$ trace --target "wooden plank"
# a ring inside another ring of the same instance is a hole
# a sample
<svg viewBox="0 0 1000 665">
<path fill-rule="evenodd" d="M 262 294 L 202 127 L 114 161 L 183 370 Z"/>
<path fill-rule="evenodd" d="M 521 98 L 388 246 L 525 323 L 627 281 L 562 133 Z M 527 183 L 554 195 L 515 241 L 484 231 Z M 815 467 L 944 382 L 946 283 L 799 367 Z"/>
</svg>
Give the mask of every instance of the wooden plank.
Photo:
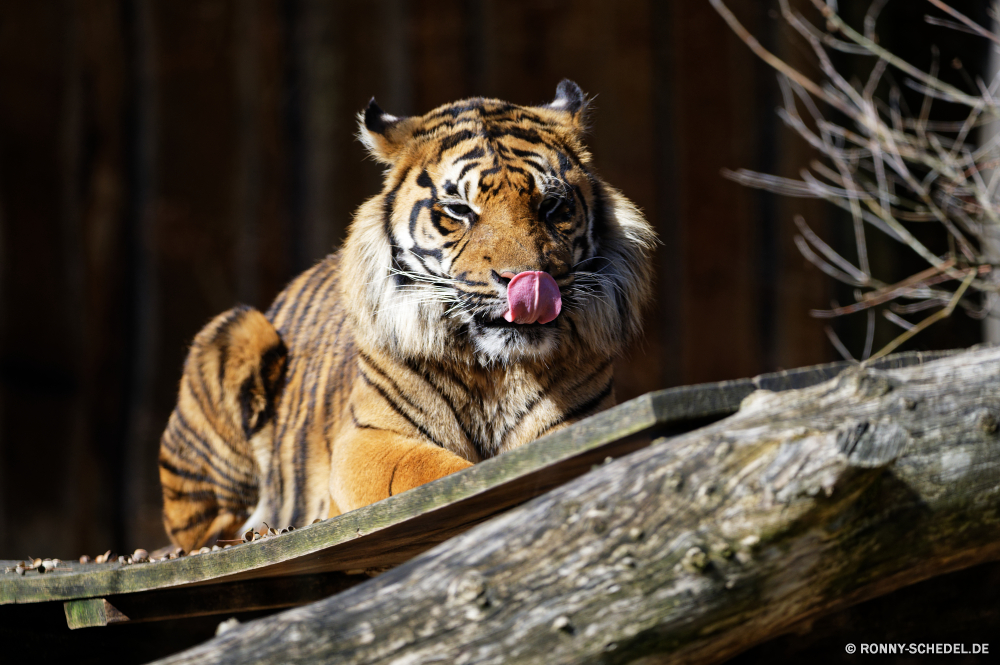
<svg viewBox="0 0 1000 665">
<path fill-rule="evenodd" d="M 526 447 L 441 480 L 338 517 L 261 541 L 205 554 L 161 562 L 123 566 L 116 564 L 69 564 L 73 571 L 42 574 L 31 572 L 22 577 L 12 573 L 0 576 L 0 603 L 33 602 L 99 596 L 210 581 L 237 573 L 240 579 L 395 565 L 505 508 L 516 505 L 586 471 L 609 455 L 629 453 L 637 444 L 626 439 L 631 435 L 650 429 L 656 422 L 648 395 Z"/>
<path fill-rule="evenodd" d="M 66 601 L 63 606 L 69 630 L 74 630 L 79 628 L 105 626 L 112 623 L 121 623 L 131 620 L 107 600 L 102 598 L 93 598 L 80 600 Z"/>
<path fill-rule="evenodd" d="M 619 457 L 647 445 L 655 437 L 679 433 L 735 412 L 743 398 L 759 387 L 774 390 L 811 385 L 836 375 L 848 363 L 834 363 L 744 380 L 664 390 L 637 398 L 506 454 L 440 480 L 358 510 L 286 534 L 201 555 L 160 562 L 124 566 L 117 564 L 61 564 L 70 570 L 40 574 L 31 570 L 24 577 L 12 572 L 0 575 L 0 604 L 71 600 L 135 593 L 171 587 L 395 566 L 476 524 L 585 473 L 608 458 Z M 884 366 L 907 366 L 936 358 L 940 355 L 911 353 L 887 358 Z"/>
<path fill-rule="evenodd" d="M 346 590 L 371 578 L 365 574 L 326 573 L 326 574 L 263 579 L 206 586 L 189 586 L 163 590 L 117 595 L 101 598 L 66 601 L 64 607 L 68 628 L 73 629 L 127 622 L 134 623 L 170 620 L 183 618 L 284 609 L 310 603 Z"/>
</svg>

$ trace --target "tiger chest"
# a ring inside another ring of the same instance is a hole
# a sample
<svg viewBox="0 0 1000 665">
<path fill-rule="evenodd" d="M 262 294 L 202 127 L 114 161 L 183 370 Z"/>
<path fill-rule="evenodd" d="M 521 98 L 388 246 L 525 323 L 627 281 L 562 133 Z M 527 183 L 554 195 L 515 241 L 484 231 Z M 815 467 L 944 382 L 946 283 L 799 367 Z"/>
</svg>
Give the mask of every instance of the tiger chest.
<svg viewBox="0 0 1000 665">
<path fill-rule="evenodd" d="M 495 376 L 467 384 L 464 390 L 457 390 L 451 397 L 455 406 L 455 425 L 476 451 L 481 459 L 487 459 L 517 447 L 538 437 L 553 421 L 558 420 L 561 414 L 556 401 L 546 386 L 535 377 L 518 372 L 512 372 L 506 375 Z"/>
</svg>

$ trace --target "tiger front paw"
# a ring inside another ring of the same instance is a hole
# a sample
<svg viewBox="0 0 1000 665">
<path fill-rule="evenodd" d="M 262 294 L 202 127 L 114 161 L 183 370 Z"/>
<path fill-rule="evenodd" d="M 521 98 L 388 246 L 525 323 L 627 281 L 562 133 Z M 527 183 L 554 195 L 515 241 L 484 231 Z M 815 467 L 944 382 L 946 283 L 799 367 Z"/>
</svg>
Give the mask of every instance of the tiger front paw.
<svg viewBox="0 0 1000 665">
<path fill-rule="evenodd" d="M 442 448 L 426 446 L 415 448 L 399 459 L 393 471 L 389 489 L 390 496 L 398 494 L 472 466 L 472 463 Z"/>
</svg>

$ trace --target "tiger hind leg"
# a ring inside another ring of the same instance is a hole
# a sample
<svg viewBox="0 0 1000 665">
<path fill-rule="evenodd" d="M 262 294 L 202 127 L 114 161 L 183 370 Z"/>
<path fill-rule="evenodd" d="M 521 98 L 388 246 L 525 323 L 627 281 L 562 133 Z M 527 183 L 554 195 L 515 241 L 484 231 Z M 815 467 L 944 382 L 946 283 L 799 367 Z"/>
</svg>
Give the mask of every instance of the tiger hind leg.
<svg viewBox="0 0 1000 665">
<path fill-rule="evenodd" d="M 161 438 L 159 469 L 164 501 L 163 516 L 165 529 L 173 543 L 188 551 L 224 539 L 233 538 L 257 505 L 260 495 L 260 479 L 267 474 L 265 453 L 273 442 L 275 405 L 283 382 L 288 351 L 275 329 L 260 311 L 242 305 L 216 317 L 196 335 L 184 365 L 177 405 Z"/>
</svg>

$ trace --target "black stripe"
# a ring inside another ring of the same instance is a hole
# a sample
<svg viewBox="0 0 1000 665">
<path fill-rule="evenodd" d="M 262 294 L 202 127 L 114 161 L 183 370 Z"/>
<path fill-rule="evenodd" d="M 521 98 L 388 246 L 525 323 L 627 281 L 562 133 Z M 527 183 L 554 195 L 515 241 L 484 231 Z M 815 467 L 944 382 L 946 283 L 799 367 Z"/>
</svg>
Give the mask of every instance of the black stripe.
<svg viewBox="0 0 1000 665">
<path fill-rule="evenodd" d="M 232 472 L 242 475 L 244 470 L 234 466 L 223 456 L 216 454 L 209 442 L 201 437 L 199 432 L 190 425 L 180 410 L 176 409 L 174 414 L 176 421 L 173 428 L 168 421 L 168 429 L 175 429 L 177 435 L 181 437 L 186 444 L 203 459 L 208 461 L 207 454 L 219 460 Z M 253 461 L 253 457 L 249 454 L 232 446 L 228 440 L 215 432 L 227 447 L 236 457 L 246 460 Z"/>
<path fill-rule="evenodd" d="M 564 415 L 560 422 L 563 422 L 576 419 L 586 415 L 593 411 L 600 403 L 610 395 L 613 390 L 613 379 L 610 379 L 605 385 L 595 396 L 579 405 Z"/>
<path fill-rule="evenodd" d="M 453 160 L 456 163 L 471 160 L 479 159 L 485 156 L 485 151 L 481 146 L 477 146 Z M 462 174 L 465 174 L 465 169 L 476 164 L 467 165 L 463 169 Z M 461 174 L 458 179 L 461 180 Z"/>
<path fill-rule="evenodd" d="M 463 234 L 463 235 L 458 242 L 461 242 L 462 239 L 466 239 L 466 241 L 458 251 L 451 259 L 450 264 L 453 268 L 455 264 L 464 252 L 467 247 L 471 244 L 471 238 L 467 238 L 467 234 Z M 461 281 L 468 283 L 475 283 L 464 280 Z"/>
<path fill-rule="evenodd" d="M 306 405 L 306 418 L 295 439 L 295 447 L 293 452 L 294 490 L 293 512 L 289 523 L 295 525 L 299 524 L 302 514 L 305 510 L 305 497 L 306 474 L 305 463 L 308 440 L 307 436 L 312 419 L 313 411 L 315 407 L 315 399 L 319 381 L 316 373 L 310 372 L 311 386 L 309 393 L 309 399 Z"/>
<path fill-rule="evenodd" d="M 349 365 L 354 364 L 356 367 L 356 362 L 353 341 L 353 336 L 347 335 L 340 350 L 340 356 L 338 365 L 336 371 L 336 378 L 333 384 L 335 386 L 345 387 L 349 385 L 346 376 L 346 371 Z M 347 318 L 346 313 L 340 313 L 341 317 L 337 325 L 337 329 L 333 337 L 334 340 L 339 340 L 341 330 Z M 327 435 L 334 422 L 334 418 L 327 418 L 326 425 L 324 429 L 324 434 Z M 332 399 L 334 390 L 328 390 L 328 399 Z M 328 449 L 330 446 L 330 436 L 325 436 Z"/>
<path fill-rule="evenodd" d="M 298 320 L 298 310 L 302 304 L 303 298 L 302 294 L 312 287 L 314 291 L 325 276 L 320 268 L 322 266 L 318 265 L 312 268 L 308 278 L 296 291 L 292 298 L 292 302 L 288 312 L 285 315 L 285 319 L 278 331 L 283 337 L 287 335 L 289 326 L 294 326 Z"/>
<path fill-rule="evenodd" d="M 195 502 L 209 500 L 217 503 L 231 512 L 247 507 L 247 505 L 241 502 L 237 503 L 223 497 L 211 490 L 201 490 L 189 492 L 184 492 L 168 487 L 163 487 L 164 499 L 172 501 L 182 501 Z"/>
<path fill-rule="evenodd" d="M 305 399 L 306 387 L 305 380 L 311 376 L 309 358 L 299 359 L 293 372 L 293 376 L 297 374 L 302 376 L 303 380 L 292 396 L 294 400 L 294 404 L 289 404 L 285 416 L 281 421 L 280 432 L 277 432 L 272 446 L 272 453 L 271 458 L 273 462 L 270 466 L 268 482 L 269 486 L 274 486 L 275 476 L 277 480 L 277 495 L 285 506 L 285 474 L 282 461 L 281 450 L 292 425 L 297 421 Z M 308 429 L 309 416 L 307 412 L 303 421 L 302 429 Z M 296 430 L 290 433 L 294 441 L 300 435 L 300 431 Z M 293 467 L 292 471 L 294 482 L 297 472 Z M 295 451 L 293 451 L 293 466 L 295 458 Z"/>
<path fill-rule="evenodd" d="M 410 136 L 413 139 L 420 138 L 434 133 L 438 130 L 443 128 L 450 129 L 454 127 L 456 123 L 451 120 L 446 120 L 433 125 L 423 127 L 413 131 Z"/>
<path fill-rule="evenodd" d="M 447 117 L 456 118 L 460 115 L 467 112 L 474 112 L 481 114 L 483 110 L 482 98 L 473 98 L 462 102 L 458 102 L 436 110 L 426 116 L 427 120 L 443 117 Z"/>
<path fill-rule="evenodd" d="M 483 299 L 495 299 L 499 301 L 499 296 L 495 293 L 490 292 L 488 293 L 482 293 L 475 291 L 471 291 L 463 289 L 457 287 L 453 287 L 456 293 L 461 297 L 480 301 Z"/>
<path fill-rule="evenodd" d="M 468 171 L 480 165 L 478 161 L 476 162 L 471 162 L 464 165 L 458 176 L 457 180 L 461 181 L 463 177 L 467 174 Z"/>
<path fill-rule="evenodd" d="M 565 389 L 567 392 L 574 393 L 587 386 L 592 381 L 611 366 L 613 361 L 609 358 L 599 365 L 596 369 L 586 376 L 572 384 Z"/>
<path fill-rule="evenodd" d="M 365 423 L 362 423 L 357 419 L 353 403 L 350 406 L 350 413 L 353 425 L 359 429 L 367 429 L 375 431 L 384 431 L 401 437 L 405 437 L 405 435 L 401 433 L 391 429 L 380 427 Z"/>
<path fill-rule="evenodd" d="M 336 271 L 330 270 L 324 272 L 323 279 L 309 295 L 305 300 L 303 310 L 298 318 L 297 322 L 301 328 L 309 329 L 308 323 L 314 323 L 314 319 L 308 322 L 304 320 L 314 312 L 314 304 L 319 304 L 315 309 L 319 309 L 327 299 L 327 294 L 336 287 L 338 281 Z"/>
<path fill-rule="evenodd" d="M 274 318 L 275 318 L 286 301 L 288 296 L 288 286 L 282 290 L 274 301 L 265 313 L 265 317 L 273 324 Z"/>
<path fill-rule="evenodd" d="M 426 415 L 421 407 L 413 402 L 404 392 L 386 370 L 376 363 L 377 362 L 363 351 L 359 351 L 357 355 L 368 365 L 397 392 L 409 406 L 421 414 Z"/>
<path fill-rule="evenodd" d="M 439 163 L 444 152 L 454 147 L 462 142 L 476 137 L 478 134 L 470 130 L 462 130 L 441 139 L 434 163 Z"/>
<path fill-rule="evenodd" d="M 159 459 L 159 467 L 180 478 L 202 482 L 219 488 L 230 493 L 237 498 L 244 496 L 235 488 L 221 484 L 214 479 L 201 473 L 178 468 L 166 460 Z"/>
<path fill-rule="evenodd" d="M 304 511 L 306 475 L 305 470 L 305 450 L 307 443 L 307 436 L 309 420 L 308 414 L 306 421 L 295 439 L 292 463 L 293 467 L 293 508 L 289 523 L 293 525 L 298 525 Z"/>
<path fill-rule="evenodd" d="M 171 527 L 170 532 L 171 537 L 177 534 L 191 529 L 204 523 L 215 519 L 219 513 L 218 508 L 213 507 L 200 512 L 188 518 L 187 522 L 179 526 Z"/>
<path fill-rule="evenodd" d="M 170 428 L 174 435 L 179 437 L 188 445 L 188 449 L 192 452 L 210 469 L 215 472 L 218 476 L 232 484 L 230 488 L 241 487 L 252 494 L 256 494 L 258 486 L 254 483 L 243 481 L 230 475 L 215 465 L 215 460 L 222 461 L 232 472 L 242 473 L 240 469 L 235 468 L 223 457 L 212 454 L 211 448 L 200 438 L 195 431 L 190 429 L 185 422 L 183 428 Z M 207 453 L 201 449 L 198 443 L 206 444 Z M 189 437 L 184 434 L 185 430 L 190 432 L 193 436 Z M 213 480 L 213 484 L 224 486 L 219 483 Z M 177 420 L 183 420 L 179 415 Z M 240 494 L 234 490 L 233 494 Z"/>
<path fill-rule="evenodd" d="M 252 430 L 247 429 L 247 405 L 243 404 L 244 422 L 244 430 L 248 440 L 274 418 L 277 398 L 278 393 L 283 386 L 287 364 L 287 348 L 284 342 L 280 338 L 278 343 L 268 348 L 261 357 L 260 372 L 265 394 L 265 408 L 260 414 Z M 277 368 L 277 376 L 273 376 Z M 280 362 L 280 367 L 274 367 Z"/>
<path fill-rule="evenodd" d="M 399 404 L 395 402 L 383 388 L 372 381 L 362 369 L 359 373 L 364 382 L 377 391 L 393 409 L 431 442 L 440 447 L 445 447 L 431 435 L 425 428 L 410 417 L 402 408 Z"/>
<path fill-rule="evenodd" d="M 441 398 L 452 412 L 455 421 L 458 425 L 460 430 L 468 442 L 470 442 L 477 451 L 481 459 L 487 459 L 480 441 L 470 433 L 466 424 L 459 415 L 459 411 L 451 399 L 444 391 L 439 384 L 433 380 L 433 376 L 426 367 L 418 365 L 414 359 L 410 358 L 405 361 L 408 369 L 422 378 Z"/>
<path fill-rule="evenodd" d="M 368 429 L 377 430 L 382 429 L 372 425 L 359 422 L 356 415 L 355 409 L 352 403 L 349 408 L 352 423 L 356 428 L 361 429 Z"/>
<path fill-rule="evenodd" d="M 522 411 L 518 415 L 517 421 L 512 426 L 507 429 L 507 433 L 511 432 L 519 428 L 524 421 L 531 413 L 536 406 L 541 402 L 545 392 L 540 391 L 524 406 Z"/>
<path fill-rule="evenodd" d="M 214 333 L 210 344 L 218 347 L 218 382 L 221 388 L 224 382 L 224 378 L 228 353 L 228 338 L 231 327 L 237 322 L 242 320 L 244 316 L 251 308 L 245 305 L 238 305 L 230 310 L 226 316 L 216 329 Z"/>
</svg>

